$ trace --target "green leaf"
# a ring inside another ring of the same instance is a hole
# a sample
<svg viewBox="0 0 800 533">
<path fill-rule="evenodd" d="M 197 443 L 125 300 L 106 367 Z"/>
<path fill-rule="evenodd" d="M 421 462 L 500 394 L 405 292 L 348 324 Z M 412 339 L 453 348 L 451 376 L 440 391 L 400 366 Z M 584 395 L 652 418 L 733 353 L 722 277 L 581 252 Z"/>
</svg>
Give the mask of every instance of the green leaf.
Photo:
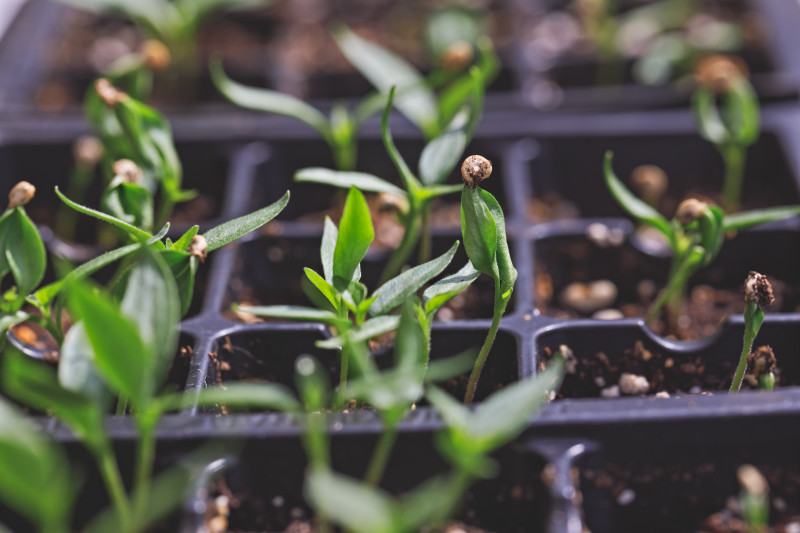
<svg viewBox="0 0 800 533">
<path fill-rule="evenodd" d="M 359 326 L 351 328 L 344 334 L 320 341 L 315 342 L 315 346 L 322 349 L 337 349 L 342 347 L 348 339 L 352 343 L 363 342 L 378 336 L 396 330 L 398 325 L 399 319 L 398 315 L 385 315 L 369 319 Z"/>
<path fill-rule="evenodd" d="M 294 320 L 328 323 L 334 325 L 341 325 L 345 319 L 343 319 L 333 312 L 299 306 L 281 305 L 274 306 L 234 306 L 235 310 L 261 317 L 274 318 L 282 318 Z"/>
<path fill-rule="evenodd" d="M 355 187 L 364 192 L 381 193 L 393 194 L 402 197 L 407 197 L 406 192 L 387 181 L 370 174 L 359 172 L 350 172 L 340 171 L 317 167 L 312 167 L 299 170 L 294 174 L 294 180 L 298 182 L 313 182 L 340 188 L 346 188 Z"/>
<path fill-rule="evenodd" d="M 145 188 L 136 184 L 123 182 L 110 187 L 103 196 L 101 205 L 105 211 L 123 221 L 132 225 L 148 231 L 153 227 L 153 199 L 151 193 Z"/>
<path fill-rule="evenodd" d="M 296 98 L 279 92 L 248 87 L 235 82 L 228 78 L 223 69 L 221 60 L 217 57 L 213 57 L 209 63 L 209 67 L 212 80 L 218 89 L 228 100 L 241 107 L 258 111 L 292 117 L 308 125 L 322 135 L 327 141 L 331 143 L 332 135 L 330 126 L 326 117 L 316 109 Z"/>
<path fill-rule="evenodd" d="M 456 129 L 450 129 L 426 145 L 421 154 L 418 166 L 420 179 L 424 185 L 432 185 L 444 182 L 458 164 L 462 157 L 468 141 L 466 133 L 460 127 Z M 466 125 L 466 119 L 464 115 L 461 126 Z"/>
<path fill-rule="evenodd" d="M 161 256 L 145 248 L 136 259 L 135 263 L 129 274 L 125 292 L 120 305 L 120 312 L 137 326 L 139 337 L 144 344 L 146 353 L 141 356 L 146 360 L 149 373 L 148 380 L 156 387 L 160 386 L 176 353 L 177 343 L 177 328 L 181 310 L 177 287 L 171 271 Z"/>
<path fill-rule="evenodd" d="M 334 30 L 333 35 L 340 49 L 351 64 L 375 87 L 382 92 L 387 92 L 394 86 L 403 88 L 397 99 L 396 106 L 408 119 L 419 127 L 427 137 L 432 138 L 438 134 L 438 115 L 435 96 L 432 90 L 425 85 L 422 76 L 406 61 L 381 47 L 363 39 L 343 25 Z"/>
<path fill-rule="evenodd" d="M 431 385 L 426 388 L 426 398 L 433 406 L 446 425 L 451 430 L 456 430 L 460 432 L 467 432 L 470 419 L 470 412 L 464 405 L 456 400 L 451 396 L 437 387 Z"/>
<path fill-rule="evenodd" d="M 208 245 L 207 251 L 211 252 L 225 245 L 238 239 L 252 231 L 259 228 L 277 216 L 285 207 L 288 203 L 290 195 L 288 190 L 282 198 L 270 205 L 259 210 L 249 214 L 224 223 L 207 231 L 203 235 L 207 241 Z"/>
<path fill-rule="evenodd" d="M 763 224 L 786 219 L 800 214 L 800 205 L 783 206 L 754 210 L 726 215 L 723 222 L 725 231 L 748 229 Z"/>
<path fill-rule="evenodd" d="M 381 121 L 381 135 L 384 146 L 399 174 L 408 193 L 413 196 L 422 186 L 410 169 L 394 143 L 389 124 L 390 116 L 396 88 L 392 87 L 389 92 L 382 116 Z"/>
<path fill-rule="evenodd" d="M 73 325 L 67 333 L 61 346 L 58 370 L 58 381 L 63 388 L 77 394 L 88 397 L 99 406 L 105 406 L 110 405 L 112 397 L 104 381 L 95 368 L 94 353 L 82 322 Z"/>
<path fill-rule="evenodd" d="M 355 533 L 391 533 L 395 531 L 392 503 L 389 497 L 379 489 L 373 488 L 365 484 L 321 468 L 314 468 L 307 471 L 305 488 L 306 498 L 316 511 L 328 519 Z"/>
<path fill-rule="evenodd" d="M 44 275 L 46 267 L 46 255 L 44 245 L 38 231 L 21 206 L 7 212 L 0 220 L 0 244 L 4 253 L 0 257 L 0 279 L 10 270 L 13 275 L 18 291 L 20 301 L 39 284 Z"/>
<path fill-rule="evenodd" d="M 639 223 L 649 225 L 663 234 L 669 241 L 674 251 L 675 245 L 675 235 L 669 222 L 652 207 L 632 194 L 617 177 L 614 172 L 612 167 L 613 153 L 609 151 L 605 153 L 604 166 L 604 177 L 608 190 L 623 210 Z"/>
<path fill-rule="evenodd" d="M 340 305 L 340 297 L 338 291 L 329 283 L 312 269 L 308 268 L 303 268 L 307 278 L 324 298 L 333 306 L 334 310 L 338 309 Z"/>
<path fill-rule="evenodd" d="M 211 387 L 192 393 L 176 393 L 160 398 L 162 412 L 174 411 L 191 407 L 195 405 L 209 407 L 223 405 L 228 409 L 261 409 L 289 413 L 296 413 L 302 411 L 301 405 L 287 387 L 276 383 L 230 383 L 223 387 Z"/>
<path fill-rule="evenodd" d="M 73 316 L 83 321 L 86 332 L 95 354 L 95 361 L 98 371 L 102 374 L 106 381 L 117 393 L 130 398 L 134 406 L 143 410 L 152 398 L 155 391 L 155 384 L 151 381 L 152 371 L 150 367 L 154 362 L 154 356 L 148 352 L 146 344 L 140 337 L 137 325 L 133 322 L 118 309 L 107 295 L 97 290 L 93 291 L 82 285 L 73 285 L 68 298 L 68 306 Z"/>
<path fill-rule="evenodd" d="M 471 188 L 464 186 L 462 191 L 461 208 L 461 227 L 465 250 L 470 261 L 477 270 L 497 280 L 498 274 L 496 256 L 498 244 L 497 225 L 488 207 L 481 197 L 478 188 Z"/>
<path fill-rule="evenodd" d="M 338 231 L 337 227 L 327 215 L 324 220 L 324 225 L 321 243 L 321 247 L 320 251 L 321 259 L 325 281 L 330 284 L 333 284 L 334 274 L 334 256 L 336 245 L 338 238 Z"/>
<path fill-rule="evenodd" d="M 354 187 L 351 186 L 345 205 L 342 217 L 339 225 L 333 261 L 333 285 L 341 291 L 346 289 L 374 238 L 374 231 L 371 219 L 369 207 L 362 193 Z"/>
<path fill-rule="evenodd" d="M 747 79 L 743 77 L 732 85 L 730 91 L 725 97 L 725 118 L 728 124 L 728 128 L 732 136 L 740 146 L 749 146 L 758 139 L 760 132 L 760 116 L 758 98 L 753 87 Z"/>
<path fill-rule="evenodd" d="M 416 267 L 411 268 L 388 281 L 375 291 L 372 296 L 373 301 L 369 309 L 370 316 L 384 315 L 401 304 L 430 280 L 441 273 L 449 264 L 456 252 L 459 244 L 457 240 L 446 253 L 437 258 Z"/>
<path fill-rule="evenodd" d="M 695 91 L 692 98 L 692 105 L 699 134 L 704 138 L 716 145 L 721 145 L 731 141 L 730 135 L 726 126 L 721 117 L 717 108 L 715 94 L 711 91 L 703 87 L 699 87 Z"/>
<path fill-rule="evenodd" d="M 0 336 L 5 336 L 8 329 L 15 325 L 23 322 L 29 319 L 30 315 L 22 311 L 17 311 L 12 314 L 6 314 L 0 315 Z"/>
<path fill-rule="evenodd" d="M 20 412 L 4 399 L 0 398 L 0 489 L 0 499 L 10 505 L 37 525 L 41 531 L 52 531 L 63 526 L 69 522 L 69 512 L 75 493 L 73 482 L 74 477 L 70 471 L 69 462 L 60 449 L 46 439 L 40 430 Z"/>
<path fill-rule="evenodd" d="M 421 386 L 428 362 L 430 346 L 426 334 L 414 311 L 414 305 L 416 298 L 410 298 L 405 301 L 402 308 L 396 334 L 394 356 L 396 369 L 419 375 L 417 384 Z"/>
<path fill-rule="evenodd" d="M 476 187 L 483 202 L 489 210 L 496 225 L 497 241 L 496 255 L 495 257 L 499 278 L 502 283 L 503 298 L 508 299 L 514 287 L 515 282 L 517 278 L 517 272 L 513 264 L 507 240 L 505 226 L 505 219 L 502 209 L 497 201 L 491 193 L 478 187 Z"/>
<path fill-rule="evenodd" d="M 151 234 L 124 221 L 104 213 L 78 204 L 72 201 L 62 194 L 56 185 L 55 192 L 64 203 L 73 209 L 79 212 L 93 217 L 113 225 L 128 233 L 136 240 L 145 241 L 151 238 Z"/>
<path fill-rule="evenodd" d="M 699 222 L 699 226 L 702 244 L 705 254 L 703 263 L 707 265 L 711 263 L 717 255 L 722 246 L 725 237 L 725 233 L 723 225 L 724 213 L 718 206 L 708 206 Z"/>
<path fill-rule="evenodd" d="M 177 287 L 177 291 L 180 304 L 179 317 L 185 316 L 191 306 L 195 283 L 195 276 L 199 263 L 198 258 L 185 251 L 180 251 L 173 249 L 167 249 L 160 252 L 159 255 L 168 266 Z"/>
<path fill-rule="evenodd" d="M 467 264 L 457 272 L 438 281 L 427 288 L 423 294 L 423 301 L 425 308 L 425 312 L 429 314 L 436 311 L 449 300 L 464 290 L 474 281 L 479 277 L 480 272 L 475 269 L 471 262 L 467 261 Z"/>
<path fill-rule="evenodd" d="M 189 247 L 191 243 L 193 237 L 197 234 L 199 230 L 199 226 L 195 225 L 189 229 L 176 241 L 169 248 L 179 251 L 186 251 Z"/>
<path fill-rule="evenodd" d="M 419 191 L 418 196 L 419 200 L 428 200 L 436 197 L 443 196 L 460 192 L 463 186 L 462 184 L 454 184 L 450 185 L 437 185 L 427 186 Z"/>
</svg>

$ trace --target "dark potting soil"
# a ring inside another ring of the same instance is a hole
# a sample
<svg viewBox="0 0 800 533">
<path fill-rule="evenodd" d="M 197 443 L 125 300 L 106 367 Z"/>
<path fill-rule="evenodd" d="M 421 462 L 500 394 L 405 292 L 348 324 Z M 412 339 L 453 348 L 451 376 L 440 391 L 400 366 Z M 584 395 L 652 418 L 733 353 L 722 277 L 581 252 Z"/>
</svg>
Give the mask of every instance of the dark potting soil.
<svg viewBox="0 0 800 533">
<path fill-rule="evenodd" d="M 735 353 L 723 361 L 695 354 L 682 354 L 666 355 L 660 351 L 647 349 L 641 341 L 636 341 L 632 347 L 620 353 L 606 353 L 602 351 L 591 353 L 573 353 L 567 356 L 566 375 L 556 398 L 612 398 L 624 395 L 642 396 L 667 393 L 663 401 L 670 396 L 693 395 L 712 393 L 727 393 L 738 361 Z M 778 365 L 775 369 L 776 386 L 788 386 L 800 383 L 796 376 L 781 374 L 780 357 L 790 357 L 795 354 L 777 352 Z M 742 390 L 758 390 L 758 382 L 753 373 L 753 364 L 751 359 L 742 386 Z M 545 360 L 550 359 L 558 347 L 547 347 L 543 351 Z M 752 349 L 757 350 L 767 349 L 757 341 Z M 635 385 L 632 376 L 647 380 Z"/>
</svg>

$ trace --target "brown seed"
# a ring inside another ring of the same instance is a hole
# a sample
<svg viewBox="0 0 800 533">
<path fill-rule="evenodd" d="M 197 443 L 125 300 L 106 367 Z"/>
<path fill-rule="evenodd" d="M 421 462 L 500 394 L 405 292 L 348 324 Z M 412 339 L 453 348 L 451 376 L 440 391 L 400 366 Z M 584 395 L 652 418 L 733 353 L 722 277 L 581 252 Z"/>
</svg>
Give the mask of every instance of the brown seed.
<svg viewBox="0 0 800 533">
<path fill-rule="evenodd" d="M 714 92 L 719 94 L 729 92 L 734 84 L 742 79 L 746 79 L 748 75 L 748 71 L 746 63 L 738 58 L 717 54 L 710 54 L 701 58 L 695 66 L 695 77 L 697 82 Z"/>
<path fill-rule="evenodd" d="M 668 184 L 668 179 L 666 173 L 659 167 L 652 165 L 641 165 L 633 170 L 631 177 L 631 183 L 638 195 L 650 204 L 656 204 L 667 190 Z"/>
<path fill-rule="evenodd" d="M 113 164 L 113 171 L 116 176 L 120 176 L 128 183 L 138 184 L 142 181 L 143 175 L 141 170 L 138 165 L 131 160 L 127 159 L 120 159 Z"/>
<path fill-rule="evenodd" d="M 461 70 L 472 62 L 474 54 L 472 45 L 465 41 L 461 40 L 450 44 L 441 56 L 441 63 L 443 68 L 450 71 L 456 71 Z"/>
<path fill-rule="evenodd" d="M 20 181 L 11 190 L 9 194 L 9 201 L 8 210 L 19 206 L 23 206 L 32 200 L 37 189 L 30 183 L 26 181 Z"/>
<path fill-rule="evenodd" d="M 103 102 L 110 107 L 114 107 L 129 97 L 126 93 L 115 88 L 109 80 L 105 78 L 100 78 L 95 81 L 95 91 Z"/>
<path fill-rule="evenodd" d="M 149 69 L 156 71 L 162 71 L 168 68 L 171 62 L 171 55 L 169 50 L 161 41 L 150 39 L 141 44 L 139 51 L 144 65 Z"/>
<path fill-rule="evenodd" d="M 777 360 L 775 354 L 770 346 L 765 345 L 759 347 L 753 352 L 748 355 L 748 363 L 752 369 L 752 374 L 757 378 L 762 375 L 772 373 L 775 369 Z"/>
<path fill-rule="evenodd" d="M 490 177 L 492 173 L 492 165 L 490 161 L 482 156 L 478 155 L 471 155 L 464 160 L 461 169 L 462 179 L 469 188 L 474 188 L 482 181 Z"/>
<path fill-rule="evenodd" d="M 741 486 L 746 492 L 756 496 L 764 496 L 768 494 L 769 488 L 767 481 L 757 468 L 748 464 L 746 464 L 739 467 L 737 471 L 737 476 Z"/>
<path fill-rule="evenodd" d="M 690 198 L 681 202 L 677 208 L 675 217 L 681 225 L 685 226 L 696 220 L 699 220 L 705 213 L 708 207 L 706 203 L 694 198 Z"/>
<path fill-rule="evenodd" d="M 755 302 L 760 308 L 766 308 L 775 301 L 771 284 L 765 275 L 759 273 L 754 271 L 750 271 L 744 283 L 745 302 Z"/>
<path fill-rule="evenodd" d="M 102 156 L 104 149 L 102 144 L 96 137 L 89 135 L 78 137 L 73 146 L 73 155 L 76 166 L 85 169 L 91 169 L 97 164 Z"/>
<path fill-rule="evenodd" d="M 207 255 L 206 251 L 208 246 L 207 240 L 201 235 L 195 235 L 192 239 L 188 250 L 192 255 L 196 257 L 202 262 L 204 261 Z"/>
</svg>

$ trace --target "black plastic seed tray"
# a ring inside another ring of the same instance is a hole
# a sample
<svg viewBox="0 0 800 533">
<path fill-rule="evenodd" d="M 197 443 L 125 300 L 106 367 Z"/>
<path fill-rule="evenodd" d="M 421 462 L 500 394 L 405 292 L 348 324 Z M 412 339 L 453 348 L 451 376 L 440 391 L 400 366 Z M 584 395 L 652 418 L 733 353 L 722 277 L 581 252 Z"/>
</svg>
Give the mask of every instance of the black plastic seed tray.
<svg viewBox="0 0 800 533">
<path fill-rule="evenodd" d="M 559 318 L 557 296 L 568 283 L 610 279 L 619 286 L 619 302 L 636 297 L 636 282 L 643 276 L 663 284 L 667 258 L 637 241 L 632 223 L 623 217 L 602 185 L 601 162 L 605 149 L 615 150 L 615 168 L 623 180 L 637 164 L 658 163 L 671 178 L 669 196 L 712 193 L 723 167 L 713 147 L 695 135 L 691 114 L 683 111 L 595 115 L 563 114 L 546 116 L 518 110 L 489 112 L 469 150 L 492 158 L 496 174 L 486 183 L 506 210 L 509 243 L 520 278 L 478 391 L 479 399 L 508 383 L 534 375 L 549 351 L 567 343 L 581 362 L 602 351 L 613 363 L 631 349 L 652 354 L 652 361 L 686 371 L 658 382 L 676 387 L 669 398 L 596 398 L 598 383 L 561 389 L 566 397 L 550 403 L 523 436 L 497 456 L 505 467 L 499 478 L 475 485 L 460 517 L 495 531 L 578 532 L 584 525 L 592 531 L 692 531 L 736 494 L 735 468 L 744 461 L 759 465 L 769 474 L 781 517 L 797 513 L 795 449 L 800 439 L 795 423 L 800 412 L 798 349 L 800 345 L 800 252 L 800 224 L 794 219 L 737 235 L 727 242 L 717 263 L 697 274 L 695 285 L 736 288 L 753 268 L 783 281 L 782 307 L 769 313 L 756 343 L 774 347 L 781 371 L 776 392 L 723 393 L 741 349 L 743 318 L 734 315 L 711 335 L 688 343 L 658 337 L 637 318 L 603 321 L 584 316 Z M 260 232 L 216 252 L 203 268 L 192 312 L 182 325 L 181 348 L 169 380 L 188 394 L 218 382 L 264 378 L 291 386 L 294 359 L 303 352 L 317 355 L 334 377 L 338 358 L 313 346 L 329 333 L 319 325 L 298 323 L 245 324 L 232 319 L 230 303 L 244 299 L 264 303 L 304 303 L 296 284 L 302 268 L 318 261 L 320 220 L 301 218 L 326 207 L 336 193 L 323 187 L 295 187 L 290 174 L 301 165 L 330 163 L 324 144 L 279 119 L 236 116 L 211 120 L 198 132 L 199 118 L 174 121 L 178 148 L 186 163 L 186 183 L 212 195 L 218 207 L 204 225 L 239 216 L 292 190 L 290 209 Z M 229 488 L 245 496 L 239 526 L 268 531 L 309 513 L 302 502 L 301 483 L 305 460 L 300 452 L 299 427 L 284 414 L 218 415 L 192 408 L 166 419 L 159 430 L 159 463 L 165 465 L 206 441 L 217 441 L 235 451 L 224 475 Z M 56 197 L 44 191 L 67 180 L 70 141 L 86 128 L 75 120 L 38 118 L 10 123 L 0 137 L 0 167 L 8 184 L 19 178 L 43 179 L 37 200 L 52 209 Z M 800 109 L 787 105 L 765 109 L 763 138 L 750 150 L 745 181 L 748 201 L 790 203 L 800 198 Z M 430 407 L 419 406 L 404 423 L 385 487 L 398 492 L 443 469 L 430 437 L 442 424 Z M 466 316 L 453 315 L 433 326 L 432 358 L 446 357 L 481 342 L 491 319 L 482 303 L 492 288 L 475 284 Z M 357 476 L 381 426 L 375 414 L 367 411 L 330 417 L 337 468 Z M 361 152 L 361 168 L 389 178 L 395 175 L 378 139 L 377 124 L 368 124 Z M 412 162 L 422 147 L 417 134 L 399 116 L 391 120 L 401 149 Z M 460 239 L 460 229 L 446 218 L 434 230 L 434 254 Z M 111 419 L 111 431 L 122 454 L 136 435 L 127 419 Z M 387 253 L 376 248 L 364 261 L 364 279 L 373 286 Z M 202 499 L 189 501 L 182 520 L 188 533 L 202 523 Z M 571 208 L 544 219 L 533 201 L 548 198 L 571 203 Z M 50 420 L 42 424 L 79 456 L 79 448 L 64 428 Z M 77 520 L 86 519 L 102 501 L 89 494 L 81 500 Z M 463 381 L 444 384 L 454 394 L 462 393 Z M 597 237 L 598 227 L 617 238 L 610 243 Z M 549 277 L 550 301 L 542 290 L 543 276 Z M 452 263 L 455 270 L 465 261 L 463 249 Z M 201 483 L 199 493 L 216 490 L 214 483 Z"/>
</svg>

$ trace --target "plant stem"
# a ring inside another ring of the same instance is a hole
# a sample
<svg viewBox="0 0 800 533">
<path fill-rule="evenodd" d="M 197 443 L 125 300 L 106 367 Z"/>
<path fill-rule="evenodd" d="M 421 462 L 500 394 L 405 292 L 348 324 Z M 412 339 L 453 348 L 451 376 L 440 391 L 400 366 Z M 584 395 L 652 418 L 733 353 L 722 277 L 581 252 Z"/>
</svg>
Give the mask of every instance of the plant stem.
<svg viewBox="0 0 800 533">
<path fill-rule="evenodd" d="M 666 287 L 661 292 L 656 300 L 649 309 L 645 319 L 645 324 L 651 324 L 659 314 L 665 304 L 669 303 L 673 306 L 677 306 L 677 313 L 680 314 L 680 310 L 683 300 L 683 296 L 688 279 L 695 269 L 690 263 L 690 259 L 691 255 L 688 253 L 677 262 L 673 263 L 673 267 L 670 270 L 670 278 Z M 676 311 L 673 307 L 672 312 Z"/>
<path fill-rule="evenodd" d="M 341 357 L 340 370 L 339 393 L 338 392 L 339 399 L 338 404 L 342 407 L 344 406 L 346 399 L 346 391 L 350 353 L 346 342 L 342 348 Z"/>
<path fill-rule="evenodd" d="M 122 531 L 126 532 L 130 530 L 132 523 L 132 513 L 129 500 L 126 493 L 113 451 L 110 446 L 110 444 L 106 441 L 95 449 L 95 454 L 98 465 L 113 504 L 119 517 Z"/>
<path fill-rule="evenodd" d="M 151 478 L 156 446 L 155 433 L 155 425 L 149 422 L 143 423 L 140 419 L 139 424 L 139 444 L 137 452 L 137 459 L 133 490 L 134 500 L 134 519 L 137 524 L 147 511 L 147 505 L 149 497 L 150 479 Z"/>
<path fill-rule="evenodd" d="M 389 260 L 381 276 L 379 284 L 382 284 L 397 275 L 402 267 L 405 265 L 420 237 L 420 218 L 419 213 L 415 208 L 411 208 L 407 216 L 409 221 L 400 244 L 395 250 Z"/>
<path fill-rule="evenodd" d="M 737 144 L 724 144 L 719 147 L 725 166 L 725 177 L 723 187 L 723 206 L 726 213 L 735 212 L 739 207 L 741 196 L 745 160 L 746 156 L 745 149 Z"/>
<path fill-rule="evenodd" d="M 115 413 L 116 416 L 121 416 L 125 415 L 127 408 L 128 400 L 127 396 L 121 395 L 118 398 Z"/>
<path fill-rule="evenodd" d="M 382 478 L 392 449 L 397 436 L 397 431 L 396 424 L 391 424 L 386 427 L 380 437 L 365 476 L 365 482 L 371 486 L 375 486 L 379 484 Z"/>
<path fill-rule="evenodd" d="M 473 402 L 477 386 L 482 370 L 495 339 L 501 318 L 505 311 L 508 301 L 507 299 L 503 299 L 500 286 L 500 281 L 496 279 L 495 286 L 495 294 L 494 313 L 491 326 L 485 341 L 480 351 L 470 376 L 464 400 L 464 403 L 468 405 Z"/>
<path fill-rule="evenodd" d="M 743 340 L 743 350 L 730 388 L 730 392 L 739 392 L 747 365 L 748 356 L 752 350 L 752 346 L 758 332 L 758 328 L 752 327 L 752 318 L 757 309 L 758 305 L 754 302 L 747 302 L 744 314 L 745 318 L 745 328 Z"/>
<path fill-rule="evenodd" d="M 422 264 L 429 261 L 431 255 L 432 241 L 430 233 L 430 213 L 431 207 L 430 202 L 426 202 L 421 209 L 421 240 L 419 254 L 418 264 Z"/>
</svg>

